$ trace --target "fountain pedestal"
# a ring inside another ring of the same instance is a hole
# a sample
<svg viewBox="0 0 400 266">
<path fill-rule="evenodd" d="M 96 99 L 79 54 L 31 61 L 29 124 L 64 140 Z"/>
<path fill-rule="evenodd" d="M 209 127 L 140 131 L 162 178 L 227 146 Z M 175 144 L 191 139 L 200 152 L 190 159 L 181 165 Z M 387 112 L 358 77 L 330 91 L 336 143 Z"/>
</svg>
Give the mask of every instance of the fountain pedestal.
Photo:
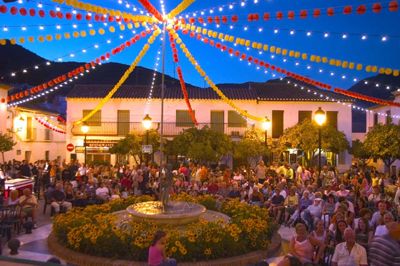
<svg viewBox="0 0 400 266">
<path fill-rule="evenodd" d="M 206 208 L 199 204 L 189 202 L 175 201 L 170 201 L 164 210 L 162 202 L 158 201 L 150 201 L 148 202 L 143 202 L 131 205 L 126 210 L 131 218 L 135 221 L 140 221 L 151 222 L 161 224 L 183 225 L 195 222 L 199 220 L 200 216 L 206 212 Z"/>
</svg>

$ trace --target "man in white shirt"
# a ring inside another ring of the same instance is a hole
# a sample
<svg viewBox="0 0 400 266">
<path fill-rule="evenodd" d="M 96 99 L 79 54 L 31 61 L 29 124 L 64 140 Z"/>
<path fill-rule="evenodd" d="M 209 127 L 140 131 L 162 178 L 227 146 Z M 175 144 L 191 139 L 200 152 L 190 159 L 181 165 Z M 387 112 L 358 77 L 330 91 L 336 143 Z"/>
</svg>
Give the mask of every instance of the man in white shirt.
<svg viewBox="0 0 400 266">
<path fill-rule="evenodd" d="M 104 201 L 108 201 L 110 197 L 110 193 L 109 189 L 105 186 L 105 183 L 101 183 L 99 187 L 96 190 L 96 197 Z"/>
<path fill-rule="evenodd" d="M 345 242 L 340 243 L 336 246 L 334 254 L 332 258 L 332 266 L 367 266 L 368 264 L 367 260 L 367 256 L 365 248 L 355 242 L 355 234 L 352 228 L 346 228 L 344 232 L 344 236 Z"/>
</svg>

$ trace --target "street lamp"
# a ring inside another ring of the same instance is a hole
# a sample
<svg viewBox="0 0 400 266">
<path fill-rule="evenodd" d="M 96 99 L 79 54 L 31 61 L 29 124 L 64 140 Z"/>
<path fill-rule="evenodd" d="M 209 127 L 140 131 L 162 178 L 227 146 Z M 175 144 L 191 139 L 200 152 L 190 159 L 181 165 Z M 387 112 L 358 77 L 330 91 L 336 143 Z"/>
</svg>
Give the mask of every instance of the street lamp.
<svg viewBox="0 0 400 266">
<path fill-rule="evenodd" d="M 81 132 L 84 133 L 84 162 L 86 165 L 87 155 L 87 142 L 86 144 L 87 138 L 87 133 L 89 132 L 89 128 L 90 129 L 88 125 L 84 122 L 81 127 Z"/>
<path fill-rule="evenodd" d="M 318 145 L 319 149 L 318 158 L 318 167 L 319 177 L 321 174 L 321 129 L 324 124 L 325 124 L 326 120 L 326 113 L 319 107 L 317 111 L 314 114 L 314 119 L 318 126 Z"/>
<path fill-rule="evenodd" d="M 152 126 L 152 118 L 148 115 L 150 114 L 145 114 L 147 115 L 143 118 L 142 123 L 143 126 L 146 130 L 146 145 L 148 145 L 149 139 L 149 130 Z M 148 163 L 148 155 L 150 154 L 146 154 L 146 166 Z"/>
<path fill-rule="evenodd" d="M 264 130 L 265 138 L 264 145 L 265 143 L 265 148 L 268 149 L 268 131 L 271 127 L 271 123 L 272 124 L 271 120 L 266 116 L 263 122 L 262 123 L 262 129 Z M 266 158 L 267 162 L 269 162 L 269 155 L 267 155 Z"/>
<path fill-rule="evenodd" d="M 268 131 L 271 127 L 271 123 L 272 124 L 270 119 L 267 117 L 265 117 L 265 119 L 262 123 L 262 127 L 264 131 L 265 135 L 265 144 L 267 147 L 268 142 L 267 144 L 267 137 Z"/>
</svg>

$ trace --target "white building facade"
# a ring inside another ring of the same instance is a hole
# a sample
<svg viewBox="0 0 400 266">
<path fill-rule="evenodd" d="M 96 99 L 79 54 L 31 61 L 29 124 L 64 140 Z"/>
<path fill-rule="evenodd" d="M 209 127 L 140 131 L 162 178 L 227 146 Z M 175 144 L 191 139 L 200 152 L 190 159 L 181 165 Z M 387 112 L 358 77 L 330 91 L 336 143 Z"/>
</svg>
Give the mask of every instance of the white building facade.
<svg viewBox="0 0 400 266">
<path fill-rule="evenodd" d="M 359 139 L 362 141 L 364 141 L 366 135 L 370 129 L 374 126 L 378 124 L 387 124 L 392 123 L 400 126 L 400 107 L 378 105 L 370 108 L 371 112 L 367 112 L 366 119 L 366 125 L 367 133 L 363 134 L 358 134 L 355 136 L 353 136 L 353 139 Z M 382 160 L 369 160 L 368 164 L 376 167 L 378 171 L 383 172 L 389 169 L 385 169 L 385 165 Z M 400 167 L 400 160 L 396 160 L 391 166 L 390 173 L 399 173 Z M 394 98 L 394 102 L 400 103 L 400 91 L 393 92 Z"/>
<path fill-rule="evenodd" d="M 61 129 L 65 125 L 59 125 L 57 120 L 58 114 L 50 110 L 41 109 L 33 105 L 22 107 L 7 108 L 7 103 L 0 103 L 0 132 L 11 134 L 14 140 L 17 144 L 14 146 L 13 150 L 5 153 L 5 161 L 15 160 L 19 161 L 26 160 L 33 163 L 38 160 L 53 160 L 57 159 L 61 161 L 65 159 L 65 134 L 53 131 L 42 124 L 38 121 L 48 121 L 48 123 L 53 124 Z M 8 87 L 3 85 L 2 88 L 0 84 L 0 91 L 6 97 Z"/>
<path fill-rule="evenodd" d="M 295 125 L 304 118 L 311 118 L 319 106 L 327 113 L 328 122 L 344 133 L 350 143 L 352 134 L 351 108 L 333 101 L 306 92 L 283 83 L 269 83 L 256 84 L 243 88 L 226 87 L 220 89 L 239 107 L 251 114 L 262 117 L 268 117 L 272 122 L 272 127 L 267 133 L 269 139 L 275 139 L 282 135 L 284 129 Z M 117 141 L 127 134 L 135 131 L 144 134 L 141 122 L 145 115 L 149 114 L 153 121 L 154 128 L 159 128 L 159 122 L 161 118 L 161 102 L 157 89 L 153 94 L 153 98 L 148 102 L 148 88 L 129 86 L 123 86 L 109 102 L 87 122 L 90 128 L 87 134 L 87 160 L 115 162 L 115 156 L 109 154 L 108 149 Z M 210 89 L 188 88 L 190 101 L 200 127 L 207 125 L 235 138 L 240 138 L 247 129 L 253 126 L 261 128 L 261 124 L 247 121 L 237 114 L 231 107 L 216 96 Z M 84 135 L 78 126 L 74 126 L 73 123 L 95 108 L 110 86 L 98 85 L 77 85 L 67 97 L 67 127 L 66 142 L 73 145 L 76 149 L 66 153 L 66 159 L 73 159 L 84 160 L 83 146 L 84 140 Z M 166 88 L 164 104 L 164 136 L 173 137 L 186 128 L 193 126 L 190 120 L 186 105 L 179 87 L 175 88 Z M 351 156 L 345 152 L 331 159 L 342 170 L 347 169 L 351 163 Z M 349 99 L 341 99 L 345 101 Z"/>
</svg>

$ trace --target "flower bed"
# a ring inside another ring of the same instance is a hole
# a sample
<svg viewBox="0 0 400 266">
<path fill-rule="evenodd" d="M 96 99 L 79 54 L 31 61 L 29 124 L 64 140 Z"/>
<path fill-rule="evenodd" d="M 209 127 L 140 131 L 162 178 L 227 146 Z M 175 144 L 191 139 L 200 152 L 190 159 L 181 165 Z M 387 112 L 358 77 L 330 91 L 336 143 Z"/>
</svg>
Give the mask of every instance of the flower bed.
<svg viewBox="0 0 400 266">
<path fill-rule="evenodd" d="M 140 261 L 146 261 L 149 246 L 156 230 L 165 230 L 168 234 L 167 255 L 175 258 L 179 261 L 190 261 L 209 260 L 240 255 L 253 251 L 266 249 L 277 226 L 269 218 L 266 210 L 258 207 L 249 205 L 233 200 L 222 203 L 219 210 L 232 218 L 231 222 L 227 224 L 221 221 L 209 222 L 204 220 L 188 225 L 183 229 L 164 225 L 159 225 L 143 222 L 130 221 L 122 226 L 116 226 L 116 216 L 113 212 L 121 210 L 134 203 L 153 200 L 150 196 L 142 196 L 140 197 L 131 197 L 126 200 L 117 200 L 101 205 L 90 206 L 83 209 L 73 209 L 67 213 L 55 217 L 53 227 L 54 233 L 59 243 L 75 251 L 97 256 Z M 209 196 L 192 197 L 186 194 L 179 194 L 175 199 L 200 203 L 212 210 L 216 210 L 218 205 L 215 199 Z"/>
</svg>

